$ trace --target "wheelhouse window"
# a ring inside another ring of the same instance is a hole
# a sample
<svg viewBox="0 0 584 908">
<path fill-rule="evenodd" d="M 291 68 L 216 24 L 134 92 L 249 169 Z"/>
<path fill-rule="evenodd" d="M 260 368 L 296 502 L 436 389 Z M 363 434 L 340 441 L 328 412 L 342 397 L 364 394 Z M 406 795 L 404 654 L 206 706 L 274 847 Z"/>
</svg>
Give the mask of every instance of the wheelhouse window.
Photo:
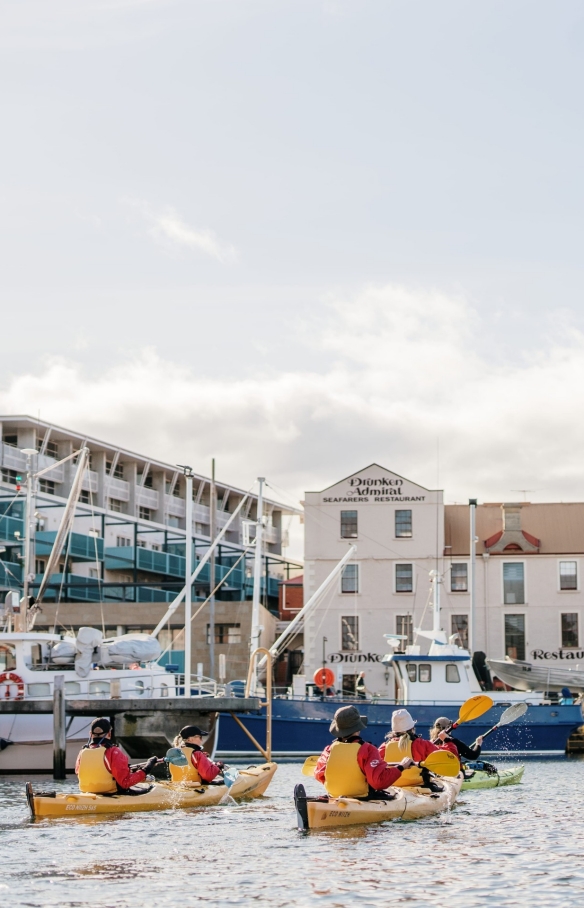
<svg viewBox="0 0 584 908">
<path fill-rule="evenodd" d="M 341 649 L 344 651 L 359 651 L 359 617 L 354 616 L 343 616 L 341 619 Z"/>
<path fill-rule="evenodd" d="M 451 570 L 450 574 L 451 578 L 451 592 L 468 592 L 468 565 L 465 563 L 453 563 L 451 566 Z"/>
<path fill-rule="evenodd" d="M 395 534 L 396 538 L 403 538 L 412 537 L 412 511 L 408 509 L 399 509 L 395 511 Z"/>
<path fill-rule="evenodd" d="M 560 580 L 560 590 L 578 590 L 577 575 L 577 561 L 561 561 L 559 566 Z"/>
<path fill-rule="evenodd" d="M 359 572 L 357 564 L 347 564 L 343 570 L 341 580 L 341 593 L 359 593 Z"/>
<path fill-rule="evenodd" d="M 358 514 L 357 510 L 341 510 L 341 538 L 357 538 L 358 532 Z"/>
<path fill-rule="evenodd" d="M 413 592 L 413 564 L 396 564 L 396 593 L 405 592 L 409 593 Z"/>
<path fill-rule="evenodd" d="M 504 604 L 525 604 L 525 599 L 524 568 L 524 563 L 512 562 L 510 563 L 503 563 L 503 582 Z"/>
<path fill-rule="evenodd" d="M 453 663 L 446 665 L 445 679 L 447 683 L 460 683 L 460 676 L 458 666 Z"/>
<path fill-rule="evenodd" d="M 420 664 L 418 671 L 418 678 L 420 683 L 430 683 L 432 679 L 432 673 L 431 664 Z"/>
<path fill-rule="evenodd" d="M 507 614 L 505 617 L 505 654 L 512 659 L 523 661 L 525 660 L 525 616 L 522 614 Z"/>
<path fill-rule="evenodd" d="M 561 644 L 562 648 L 577 648 L 579 645 L 578 613 L 563 613 L 561 616 Z"/>
<path fill-rule="evenodd" d="M 404 653 L 407 646 L 412 645 L 413 641 L 413 619 L 411 615 L 396 615 L 396 636 L 406 638 L 399 641 L 399 645 L 395 651 Z"/>
<path fill-rule="evenodd" d="M 412 682 L 417 682 L 417 667 L 416 663 L 406 663 L 406 669 L 409 681 Z"/>
<path fill-rule="evenodd" d="M 451 615 L 451 635 L 457 635 L 460 644 L 463 648 L 468 649 L 468 621 L 469 623 L 468 615 L 465 614 L 461 615 Z"/>
</svg>

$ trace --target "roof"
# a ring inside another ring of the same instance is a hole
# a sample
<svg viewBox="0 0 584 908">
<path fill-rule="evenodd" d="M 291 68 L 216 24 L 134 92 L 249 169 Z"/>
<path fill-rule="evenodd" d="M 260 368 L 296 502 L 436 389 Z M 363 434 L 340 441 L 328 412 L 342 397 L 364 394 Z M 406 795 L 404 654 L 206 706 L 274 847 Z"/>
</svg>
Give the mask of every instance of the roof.
<svg viewBox="0 0 584 908">
<path fill-rule="evenodd" d="M 301 574 L 297 576 L 281 582 L 281 585 L 294 585 L 299 586 L 303 585 L 303 575 Z"/>
<path fill-rule="evenodd" d="M 571 554 L 584 553 L 584 503 L 579 502 L 565 503 L 521 503 L 521 530 L 526 539 L 533 543 L 539 543 L 539 554 Z M 470 554 L 469 522 L 469 505 L 445 505 L 445 555 L 456 557 Z M 487 540 L 491 545 L 501 536 L 503 529 L 503 503 L 489 503 L 476 506 L 476 516 L 477 554 L 485 554 L 490 548 L 484 545 Z"/>
</svg>

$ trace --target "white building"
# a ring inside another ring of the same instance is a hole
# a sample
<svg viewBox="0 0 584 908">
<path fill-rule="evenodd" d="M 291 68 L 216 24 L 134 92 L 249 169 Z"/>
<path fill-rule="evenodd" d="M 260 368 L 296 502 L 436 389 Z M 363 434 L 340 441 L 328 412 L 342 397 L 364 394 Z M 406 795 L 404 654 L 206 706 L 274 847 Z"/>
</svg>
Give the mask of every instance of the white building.
<svg viewBox="0 0 584 908">
<path fill-rule="evenodd" d="M 305 622 L 305 671 L 308 681 L 325 660 L 336 673 L 337 687 L 352 693 L 357 673 L 364 670 L 368 691 L 393 697 L 392 680 L 379 660 L 388 649 L 383 634 L 398 634 L 413 642 L 416 627 L 431 629 L 430 570 L 437 569 L 441 575 L 442 628 L 448 635 L 458 633 L 466 646 L 469 622 L 470 506 L 443 504 L 443 491 L 429 490 L 374 464 L 322 491 L 305 494 L 305 546 L 304 595 L 307 600 L 353 543 L 358 547 L 341 578 Z M 582 612 L 581 565 L 584 554 L 584 504 L 509 504 L 479 504 L 476 510 L 477 541 L 474 648 L 495 659 L 510 658 L 553 661 L 580 657 Z M 425 652 L 428 642 L 421 637 L 417 641 Z"/>
</svg>

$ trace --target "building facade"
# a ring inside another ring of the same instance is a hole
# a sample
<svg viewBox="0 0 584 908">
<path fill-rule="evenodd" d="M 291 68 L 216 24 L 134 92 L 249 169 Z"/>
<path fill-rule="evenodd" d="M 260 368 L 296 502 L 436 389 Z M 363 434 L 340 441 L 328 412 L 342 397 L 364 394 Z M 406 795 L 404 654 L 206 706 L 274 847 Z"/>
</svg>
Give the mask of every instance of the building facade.
<svg viewBox="0 0 584 908">
<path fill-rule="evenodd" d="M 109 633 L 153 629 L 185 582 L 185 479 L 182 469 L 26 416 L 0 416 L 0 592 L 22 588 L 26 456 L 22 449 L 34 449 L 33 471 L 52 468 L 35 482 L 35 573 L 32 592 L 39 586 L 76 470 L 75 459 L 59 465 L 59 461 L 85 445 L 90 449 L 90 460 L 76 512 L 73 530 L 62 553 L 58 574 L 52 576 L 44 613 L 39 616 L 36 626 L 62 619 L 53 603 L 67 604 L 67 628 L 75 629 L 91 617 Z M 257 495 L 251 495 L 230 527 L 216 553 L 215 584 L 225 581 L 215 595 L 218 601 L 215 639 L 218 653 L 229 640 L 233 647 L 247 646 L 245 638 L 253 586 L 252 569 L 253 550 L 249 548 L 257 519 Z M 264 550 L 262 580 L 262 605 L 277 616 L 280 583 L 301 568 L 282 555 L 283 523 L 298 512 L 264 497 Z M 193 559 L 200 559 L 209 548 L 211 528 L 211 478 L 195 473 L 193 485 Z M 215 485 L 215 527 L 218 534 L 246 493 L 237 488 L 218 481 Z M 184 647 L 180 609 L 159 638 L 176 650 L 170 661 L 178 659 Z M 195 604 L 208 598 L 211 588 L 210 565 L 205 565 L 193 589 Z M 197 642 L 204 635 L 209 609 L 201 614 L 192 660 L 210 666 Z"/>
<path fill-rule="evenodd" d="M 424 653 L 430 642 L 415 635 L 415 628 L 430 630 L 432 623 L 430 570 L 438 570 L 440 579 L 442 629 L 468 646 L 470 603 L 470 506 L 444 505 L 442 491 L 428 490 L 375 464 L 322 491 L 305 494 L 305 553 L 304 584 L 306 601 L 345 554 L 349 544 L 358 547 L 340 577 L 305 622 L 305 673 L 308 681 L 324 663 L 335 671 L 337 689 L 352 693 L 358 672 L 364 671 L 368 691 L 393 698 L 393 680 L 379 660 L 388 649 L 384 634 L 401 636 L 403 646 L 416 642 Z M 497 660 L 507 656 L 528 661 L 584 660 L 582 632 L 582 606 L 584 602 L 581 573 L 584 556 L 584 504 L 532 504 L 526 503 L 479 504 L 476 509 L 476 546 L 474 648 Z"/>
</svg>

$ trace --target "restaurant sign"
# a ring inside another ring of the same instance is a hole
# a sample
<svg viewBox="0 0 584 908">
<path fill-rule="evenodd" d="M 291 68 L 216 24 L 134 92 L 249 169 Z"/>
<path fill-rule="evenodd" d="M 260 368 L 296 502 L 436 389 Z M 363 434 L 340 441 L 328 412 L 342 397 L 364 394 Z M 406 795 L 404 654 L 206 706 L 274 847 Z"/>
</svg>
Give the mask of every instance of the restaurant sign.
<svg viewBox="0 0 584 908">
<path fill-rule="evenodd" d="M 347 502 L 362 503 L 377 502 L 422 502 L 426 500 L 426 495 L 408 495 L 407 492 L 420 488 L 413 485 L 413 489 L 404 488 L 404 480 L 400 478 L 356 476 L 348 480 L 348 487 L 343 495 L 336 497 L 324 497 L 322 501 L 326 503 Z"/>
</svg>

